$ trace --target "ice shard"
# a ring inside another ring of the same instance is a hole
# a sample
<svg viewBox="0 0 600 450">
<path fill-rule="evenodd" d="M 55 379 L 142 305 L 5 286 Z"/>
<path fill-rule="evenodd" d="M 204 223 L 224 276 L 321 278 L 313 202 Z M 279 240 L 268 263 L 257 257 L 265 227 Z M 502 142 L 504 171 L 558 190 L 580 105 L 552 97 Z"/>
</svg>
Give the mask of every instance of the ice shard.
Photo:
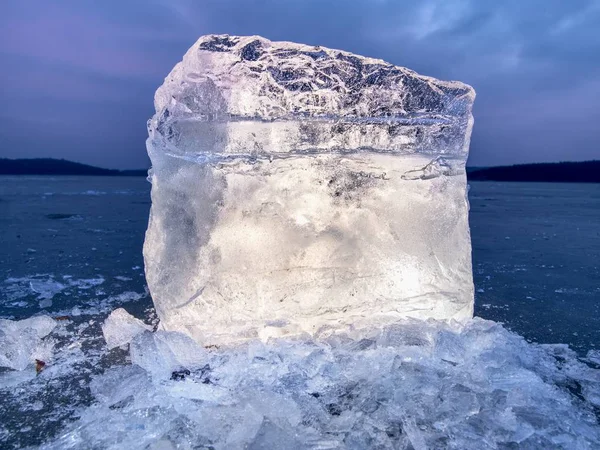
<svg viewBox="0 0 600 450">
<path fill-rule="evenodd" d="M 206 345 L 228 344 L 249 338 L 307 334 L 321 335 L 345 328 L 375 328 L 407 317 L 463 320 L 473 316 L 473 291 L 465 166 L 473 121 L 471 111 L 475 93 L 468 84 L 440 81 L 388 63 L 342 51 L 285 42 L 273 42 L 257 36 L 208 35 L 200 38 L 170 73 L 155 94 L 156 114 L 149 120 L 147 147 L 151 159 L 152 205 L 144 249 L 147 281 L 163 329 L 185 332 Z"/>
</svg>

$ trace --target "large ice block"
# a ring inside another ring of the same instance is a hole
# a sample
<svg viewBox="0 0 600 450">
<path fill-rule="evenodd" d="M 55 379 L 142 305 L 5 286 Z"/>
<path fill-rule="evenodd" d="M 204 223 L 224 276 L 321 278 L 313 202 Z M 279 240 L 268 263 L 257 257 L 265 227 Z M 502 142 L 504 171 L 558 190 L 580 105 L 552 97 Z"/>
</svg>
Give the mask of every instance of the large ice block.
<svg viewBox="0 0 600 450">
<path fill-rule="evenodd" d="M 443 82 L 379 60 L 330 49 L 250 37 L 211 35 L 200 38 L 173 69 L 155 95 L 156 113 L 149 122 L 147 148 L 151 159 L 152 205 L 144 249 L 147 280 L 163 329 L 185 332 L 204 344 L 228 344 L 248 338 L 303 334 L 320 335 L 344 328 L 376 327 L 407 317 L 463 320 L 473 316 L 473 291 L 465 166 L 473 120 L 471 110 L 475 95 L 471 87 L 458 82 Z"/>
</svg>

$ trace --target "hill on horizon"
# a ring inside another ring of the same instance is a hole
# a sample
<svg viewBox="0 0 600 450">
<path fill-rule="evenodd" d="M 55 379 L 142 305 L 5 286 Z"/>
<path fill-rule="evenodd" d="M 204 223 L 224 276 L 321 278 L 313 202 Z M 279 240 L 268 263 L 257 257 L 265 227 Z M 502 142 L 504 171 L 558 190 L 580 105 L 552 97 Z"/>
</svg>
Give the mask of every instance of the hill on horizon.
<svg viewBox="0 0 600 450">
<path fill-rule="evenodd" d="M 107 169 L 62 159 L 46 158 L 22 159 L 16 159 L 0 158 L 0 175 L 85 175 L 108 176 L 147 176 L 147 169 L 133 170 L 127 170 Z"/>
<path fill-rule="evenodd" d="M 515 165 L 471 168 L 467 168 L 467 176 L 470 181 L 506 181 L 539 182 L 565 182 L 588 183 L 600 183 L 600 160 L 590 160 L 592 161 L 570 162 L 542 163 L 519 164 Z"/>
</svg>

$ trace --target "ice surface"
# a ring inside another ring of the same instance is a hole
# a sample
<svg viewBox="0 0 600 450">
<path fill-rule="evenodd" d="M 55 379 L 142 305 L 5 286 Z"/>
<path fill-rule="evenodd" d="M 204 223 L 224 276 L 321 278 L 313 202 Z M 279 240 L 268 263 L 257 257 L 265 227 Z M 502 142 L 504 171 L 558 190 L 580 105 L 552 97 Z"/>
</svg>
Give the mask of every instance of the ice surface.
<svg viewBox="0 0 600 450">
<path fill-rule="evenodd" d="M 57 294 L 65 289 L 65 285 L 61 283 L 57 282 L 52 279 L 46 280 L 34 280 L 30 281 L 30 287 L 32 291 L 38 294 L 39 304 L 39 308 L 47 308 L 52 306 L 52 298 Z"/>
<path fill-rule="evenodd" d="M 36 359 L 45 360 L 51 355 L 51 347 L 42 341 L 56 326 L 56 322 L 51 318 L 47 316 L 37 316 L 19 321 L 15 321 L 0 319 L 0 367 L 6 367 L 17 370 L 23 370 Z"/>
<path fill-rule="evenodd" d="M 600 444 L 597 401 L 600 396 L 600 369 L 582 361 L 566 345 L 533 345 L 495 323 L 474 318 L 463 327 L 453 324 L 407 320 L 366 334 L 355 332 L 333 334 L 327 341 L 275 339 L 267 343 L 254 339 L 234 348 L 205 350 L 181 334 L 170 332 L 144 333 L 137 336 L 131 346 L 133 364 L 113 368 L 94 378 L 90 387 L 96 402 L 80 411 L 79 418 L 44 448 L 115 448 L 314 449 L 414 449 L 447 448 L 465 449 L 534 448 L 593 449 Z"/>
<path fill-rule="evenodd" d="M 179 332 L 173 332 L 159 331 L 155 333 L 147 331 L 135 337 L 131 345 L 131 357 L 132 363 L 139 365 L 156 378 L 167 377 L 179 370 L 196 369 L 205 364 L 206 356 L 206 351 L 187 335 Z"/>
<path fill-rule="evenodd" d="M 2 288 L 2 292 L 10 303 L 4 303 L 4 307 L 25 307 L 29 302 L 23 301 L 33 293 L 37 294 L 38 303 L 40 308 L 48 308 L 52 306 L 54 297 L 59 294 L 69 296 L 78 291 L 90 290 L 104 283 L 105 279 L 100 276 L 96 278 L 80 279 L 67 275 L 63 276 L 61 281 L 56 281 L 54 274 L 37 274 L 18 278 L 12 277 L 5 279 Z M 11 302 L 15 300 L 21 300 L 17 302 Z"/>
<path fill-rule="evenodd" d="M 111 313 L 102 326 L 102 331 L 106 342 L 109 349 L 121 346 L 130 343 L 135 336 L 153 328 L 145 324 L 140 320 L 132 316 L 124 308 L 118 308 Z"/>
<path fill-rule="evenodd" d="M 156 115 L 149 121 L 148 152 L 152 161 L 152 208 L 144 249 L 147 280 L 163 329 L 185 332 L 206 345 L 225 344 L 256 337 L 310 334 L 322 336 L 346 327 L 367 328 L 392 323 L 405 317 L 465 320 L 473 315 L 473 292 L 465 165 L 472 124 L 473 88 L 458 82 L 443 82 L 385 62 L 340 51 L 260 38 L 212 35 L 198 39 L 155 94 Z"/>
</svg>

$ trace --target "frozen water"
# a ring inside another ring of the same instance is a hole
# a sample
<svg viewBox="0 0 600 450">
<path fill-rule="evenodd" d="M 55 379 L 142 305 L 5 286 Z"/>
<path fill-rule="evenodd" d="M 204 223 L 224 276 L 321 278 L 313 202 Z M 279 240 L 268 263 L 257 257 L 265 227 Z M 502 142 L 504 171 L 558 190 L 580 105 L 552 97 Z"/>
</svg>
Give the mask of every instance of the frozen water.
<svg viewBox="0 0 600 450">
<path fill-rule="evenodd" d="M 9 301 L 23 299 L 28 297 L 33 293 L 37 295 L 39 308 L 48 308 L 52 307 L 54 298 L 59 294 L 66 296 L 71 296 L 75 291 L 89 290 L 100 285 L 105 281 L 103 277 L 80 279 L 74 278 L 68 275 L 63 276 L 60 282 L 55 280 L 55 276 L 51 274 L 37 274 L 29 276 L 16 278 L 14 277 L 9 278 L 4 281 L 5 286 L 3 290 L 3 293 Z M 20 301 L 10 305 L 16 307 L 23 307 L 28 305 L 28 302 Z"/>
<path fill-rule="evenodd" d="M 362 355 L 373 350 L 373 336 L 347 338 L 333 335 L 327 342 L 313 343 L 274 341 L 268 347 L 257 341 L 242 346 L 248 354 L 231 361 L 230 372 L 238 371 L 238 386 L 246 380 L 251 387 L 268 367 L 276 371 L 284 387 L 268 397 L 264 390 L 249 399 L 253 406 L 234 402 L 241 387 L 229 391 L 210 376 L 221 371 L 219 360 L 237 356 L 242 349 L 210 348 L 204 364 L 187 375 L 181 368 L 173 381 L 171 373 L 155 380 L 142 367 L 130 364 L 127 350 L 107 348 L 100 327 L 111 310 L 121 307 L 150 325 L 157 320 L 143 288 L 144 279 L 136 251 L 147 225 L 147 208 L 143 179 L 118 178 L 42 179 L 1 179 L 3 195 L 13 190 L 24 193 L 14 197 L 0 196 L 15 214 L 0 218 L 5 229 L 3 277 L 0 281 L 0 308 L 4 317 L 22 319 L 38 312 L 38 296 L 30 288 L 30 280 L 53 279 L 68 287 L 53 298 L 52 316 L 59 318 L 56 328 L 42 340 L 55 346 L 44 370 L 37 374 L 33 363 L 21 371 L 0 367 L 0 448 L 35 448 L 65 436 L 74 436 L 74 428 L 83 425 L 80 437 L 99 428 L 96 447 L 76 436 L 74 448 L 141 448 L 147 433 L 150 448 L 210 448 L 204 431 L 207 426 L 236 428 L 218 446 L 238 449 L 268 421 L 288 433 L 286 425 L 266 418 L 253 405 L 262 398 L 292 414 L 280 414 L 287 420 L 297 424 L 300 410 L 300 432 L 309 433 L 303 419 L 307 407 L 293 399 L 303 378 L 328 379 L 341 385 L 347 369 L 324 359 L 323 352 L 345 345 L 348 352 L 331 351 L 354 362 L 349 380 L 362 379 L 360 385 L 387 409 L 395 400 L 375 396 L 373 369 Z M 555 424 L 558 434 L 580 414 L 598 413 L 598 375 L 600 351 L 590 350 L 598 347 L 597 295 L 600 290 L 594 278 L 600 236 L 594 241 L 596 221 L 588 220 L 600 211 L 597 187 L 578 185 L 560 185 L 476 183 L 471 191 L 471 206 L 478 210 L 473 224 L 478 228 L 475 277 L 486 294 L 479 294 L 479 311 L 539 342 L 568 342 L 581 351 L 581 360 L 561 346 L 543 347 L 527 343 L 499 328 L 490 333 L 489 357 L 468 357 L 463 365 L 456 355 L 461 347 L 443 353 L 447 363 L 425 350 L 436 332 L 434 324 L 405 324 L 401 327 L 385 327 L 376 344 L 399 349 L 393 355 L 410 356 L 427 367 L 441 367 L 429 384 L 417 386 L 396 374 L 394 389 L 399 400 L 408 395 L 438 395 L 448 412 L 464 398 L 472 404 L 473 396 L 448 387 L 470 377 L 469 363 L 478 378 L 494 373 L 488 387 L 475 394 L 483 409 L 464 426 L 479 420 L 473 445 L 462 444 L 460 433 L 431 448 L 573 448 L 585 448 L 572 431 L 548 445 L 548 436 Z M 514 408 L 517 426 L 532 422 L 536 435 L 520 444 L 506 444 L 488 436 L 498 436 L 499 425 L 485 411 L 497 412 L 504 396 L 529 388 L 529 383 L 509 392 L 507 380 L 521 365 L 527 363 L 523 370 L 542 380 L 567 406 L 554 411 L 545 396 Z M 321 448 L 361 447 L 364 434 L 344 437 L 357 418 L 344 410 L 337 416 L 339 409 L 311 396 L 321 420 L 333 419 L 337 436 L 312 434 Z M 414 405 L 408 405 L 406 427 L 395 425 L 388 430 L 395 440 L 401 431 L 416 442 L 432 442 L 419 434 L 421 426 L 426 433 L 440 416 L 410 421 Z M 91 204 L 81 196 L 58 195 L 66 189 L 77 193 L 92 188 L 107 192 L 130 187 L 140 195 L 121 204 L 107 194 Z M 81 222 L 30 220 L 32 210 L 40 217 L 54 212 L 73 212 L 75 197 L 81 197 L 82 203 L 74 206 L 86 219 Z M 464 346 L 469 356 L 485 336 L 473 331 L 452 342 Z M 198 417 L 194 412 L 199 403 L 217 402 L 221 405 Z M 106 282 L 90 289 L 78 289 L 88 283 L 77 280 L 98 278 L 101 273 Z M 36 193 L 54 191 L 53 201 L 63 198 L 63 202 L 50 204 Z M 91 246 L 108 251 L 103 258 L 89 259 Z M 280 323 L 273 321 L 264 335 L 274 335 Z M 587 448 L 600 448 L 600 442 L 587 437 Z M 135 278 L 131 283 L 115 280 L 116 274 Z M 455 417 L 458 424 L 460 411 L 471 411 L 471 406 L 461 404 Z M 64 258 L 55 259 L 58 247 L 66 250 Z M 301 367 L 283 363 L 282 359 L 300 361 Z M 115 376 L 114 385 L 104 384 L 105 376 Z M 26 230 L 19 240 L 9 230 Z M 568 420 L 564 425 L 557 422 L 559 413 Z M 564 314 L 565 304 L 578 314 Z M 27 247 L 39 250 L 36 254 L 23 253 Z M 447 428 L 449 436 L 460 427 L 454 425 Z M 226 421 L 221 421 L 221 409 L 227 408 Z M 530 363 L 539 352 L 541 364 Z M 405 347 L 424 348 L 409 354 Z M 287 386 L 296 409 L 285 395 Z M 152 401 L 142 402 L 145 389 Z M 392 380 L 386 372 L 380 381 Z M 90 231 L 102 228 L 106 234 Z M 543 216 L 543 231 L 538 227 Z"/>
<path fill-rule="evenodd" d="M 51 355 L 51 346 L 41 340 L 50 333 L 56 325 L 56 322 L 51 318 L 47 316 L 37 316 L 19 321 L 15 321 L 0 319 L 0 367 L 6 367 L 17 370 L 23 370 L 36 359 L 45 360 Z"/>
<path fill-rule="evenodd" d="M 159 331 L 155 333 L 145 331 L 134 338 L 131 344 L 131 362 L 143 368 L 149 373 L 158 378 L 169 376 L 174 372 L 179 370 L 194 369 L 201 367 L 206 361 L 206 351 L 188 336 L 179 332 L 175 332 Z"/>
<path fill-rule="evenodd" d="M 465 166 L 472 124 L 473 88 L 458 82 L 443 82 L 385 62 L 340 51 L 260 38 L 212 35 L 198 39 L 155 94 L 156 115 L 149 121 L 148 152 L 152 161 L 152 208 L 144 249 L 147 280 L 163 329 L 185 332 L 206 345 L 219 345 L 255 338 L 305 334 L 322 336 L 347 327 L 363 328 L 388 324 L 407 317 L 464 320 L 473 316 L 473 291 Z"/>
<path fill-rule="evenodd" d="M 103 335 L 109 349 L 121 346 L 130 343 L 134 337 L 143 332 L 151 329 L 151 327 L 145 324 L 140 320 L 132 316 L 124 308 L 118 308 L 111 313 L 103 324 L 102 329 Z"/>
<path fill-rule="evenodd" d="M 403 449 L 458 448 L 462 449 L 541 448 L 592 449 L 600 444 L 599 410 L 597 402 L 600 395 L 600 370 L 580 360 L 565 345 L 533 345 L 494 322 L 475 319 L 463 325 L 408 320 L 365 333 L 335 333 L 326 341 L 274 339 L 266 343 L 254 339 L 234 348 L 205 350 L 185 335 L 171 332 L 142 333 L 135 338 L 131 346 L 133 364 L 113 368 L 94 378 L 90 387 L 96 402 L 80 412 L 81 417 L 44 448 L 161 448 L 268 449 L 272 448 L 311 449 Z"/>
<path fill-rule="evenodd" d="M 30 281 L 30 287 L 32 291 L 38 294 L 39 304 L 39 308 L 47 308 L 52 306 L 52 298 L 58 293 L 64 290 L 66 286 L 61 283 L 57 282 L 52 279 L 46 280 L 34 280 Z"/>
</svg>

